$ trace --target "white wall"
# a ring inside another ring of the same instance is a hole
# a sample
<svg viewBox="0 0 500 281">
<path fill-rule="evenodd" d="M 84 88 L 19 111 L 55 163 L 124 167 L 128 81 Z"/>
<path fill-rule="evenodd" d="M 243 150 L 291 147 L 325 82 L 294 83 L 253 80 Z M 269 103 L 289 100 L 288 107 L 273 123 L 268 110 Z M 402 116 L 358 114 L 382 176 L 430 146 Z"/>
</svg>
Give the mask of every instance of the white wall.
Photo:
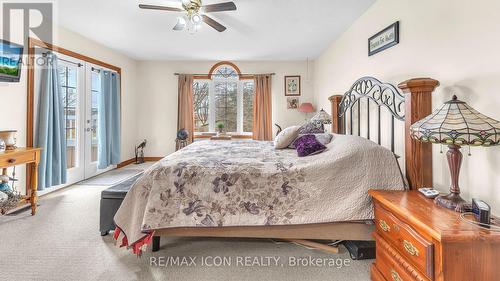
<svg viewBox="0 0 500 281">
<path fill-rule="evenodd" d="M 138 94 L 139 98 L 140 110 L 137 116 L 139 124 L 138 137 L 148 139 L 148 144 L 145 150 L 145 155 L 155 157 L 164 156 L 174 151 L 175 147 L 175 139 L 177 128 L 177 105 L 178 85 L 177 78 L 173 73 L 189 73 L 194 74 L 207 73 L 216 61 L 193 62 L 189 61 L 166 61 L 162 62 L 145 61 L 139 62 L 138 73 L 138 78 L 140 82 Z M 312 102 L 313 98 L 312 79 L 313 66 L 309 63 L 309 75 L 307 69 L 307 63 L 303 61 L 279 62 L 266 61 L 256 62 L 241 61 L 243 62 L 234 62 L 240 69 L 242 73 L 277 73 L 273 78 L 272 92 L 273 124 L 277 123 L 283 127 L 302 123 L 305 116 L 296 110 L 289 110 L 286 106 L 286 98 L 284 94 L 284 75 L 302 75 L 302 94 L 299 102 Z"/>
<path fill-rule="evenodd" d="M 325 107 L 329 105 L 327 98 L 333 94 L 341 94 L 346 91 L 356 79 L 366 75 L 374 76 L 384 81 L 396 84 L 409 78 L 422 77 L 430 77 L 441 81 L 441 86 L 433 93 L 433 108 L 439 106 L 454 94 L 482 113 L 499 120 L 500 99 L 498 81 L 500 74 L 500 39 L 499 35 L 500 19 L 497 14 L 500 9 L 500 2 L 493 0 L 474 1 L 464 0 L 379 0 L 363 15 L 315 61 L 314 94 L 316 102 Z M 496 214 L 500 213 L 500 147 L 484 148 L 472 148 L 472 157 L 467 157 L 467 148 L 462 149 L 464 157 L 460 180 L 463 198 L 477 197 L 489 202 Z M 367 38 L 398 20 L 400 21 L 400 44 L 371 57 L 367 56 Z M 450 183 L 448 168 L 445 155 L 439 153 L 439 146 L 435 145 L 433 150 L 434 180 L 435 187 L 442 191 L 447 191 Z"/>
<path fill-rule="evenodd" d="M 54 44 L 58 46 L 105 62 L 120 67 L 122 71 L 122 141 L 121 156 L 123 160 L 129 159 L 134 156 L 134 146 L 137 142 L 137 123 L 136 116 L 137 112 L 136 83 L 136 74 L 137 62 L 117 52 L 102 45 L 96 43 L 77 34 L 62 28 L 57 28 L 55 35 Z M 0 116 L 0 130 L 9 129 L 14 129 L 18 131 L 17 136 L 17 144 L 22 147 L 26 145 L 27 85 L 27 68 L 23 67 L 21 75 L 21 81 L 18 83 L 4 83 L 0 82 L 0 100 L 1 105 Z M 19 185 L 24 187 L 24 167 L 19 166 L 17 176 L 21 181 Z M 20 37 L 15 35 L 13 41 L 21 42 L 15 39 Z M 21 34 L 18 30 L 17 35 Z M 12 32 L 16 35 L 16 31 Z"/>
</svg>

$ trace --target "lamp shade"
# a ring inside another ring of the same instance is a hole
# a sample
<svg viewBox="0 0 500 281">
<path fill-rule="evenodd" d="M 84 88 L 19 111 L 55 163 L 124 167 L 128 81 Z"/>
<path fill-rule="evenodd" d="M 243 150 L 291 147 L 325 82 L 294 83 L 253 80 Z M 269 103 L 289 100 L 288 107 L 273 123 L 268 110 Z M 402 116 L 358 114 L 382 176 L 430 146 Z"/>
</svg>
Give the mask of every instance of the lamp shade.
<svg viewBox="0 0 500 281">
<path fill-rule="evenodd" d="M 314 112 L 314 109 L 312 104 L 310 103 L 303 103 L 299 106 L 298 111 L 301 112 L 306 113 L 310 113 Z"/>
<path fill-rule="evenodd" d="M 326 112 L 322 109 L 311 119 L 311 122 L 319 124 L 330 124 L 332 123 L 332 119 L 331 115 Z"/>
<path fill-rule="evenodd" d="M 412 125 L 410 129 L 413 138 L 423 142 L 441 143 L 445 144 L 454 145 L 491 146 L 500 144 L 500 122 L 486 116 L 478 112 L 463 101 L 458 100 L 455 95 L 451 100 L 445 103 L 430 115 Z"/>
</svg>

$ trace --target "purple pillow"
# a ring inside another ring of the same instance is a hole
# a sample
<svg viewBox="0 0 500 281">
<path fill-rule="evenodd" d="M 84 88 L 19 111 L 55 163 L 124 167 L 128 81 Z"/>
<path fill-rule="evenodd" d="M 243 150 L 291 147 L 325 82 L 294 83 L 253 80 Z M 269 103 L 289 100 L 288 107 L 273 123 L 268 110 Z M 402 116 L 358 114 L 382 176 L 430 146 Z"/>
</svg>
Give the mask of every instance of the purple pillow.
<svg viewBox="0 0 500 281">
<path fill-rule="evenodd" d="M 311 134 L 307 134 L 300 137 L 295 140 L 294 144 L 297 151 L 299 157 L 303 157 L 311 155 L 318 154 L 326 150 L 326 146 L 325 146 L 318 141 L 315 136 Z"/>
</svg>

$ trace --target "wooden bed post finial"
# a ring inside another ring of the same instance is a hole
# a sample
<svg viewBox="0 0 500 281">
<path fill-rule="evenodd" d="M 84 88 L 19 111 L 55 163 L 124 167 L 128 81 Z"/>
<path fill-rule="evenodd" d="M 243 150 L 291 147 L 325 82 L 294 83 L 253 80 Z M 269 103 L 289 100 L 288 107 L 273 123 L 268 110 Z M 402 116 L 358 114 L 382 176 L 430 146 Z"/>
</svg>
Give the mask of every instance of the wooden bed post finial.
<svg viewBox="0 0 500 281">
<path fill-rule="evenodd" d="M 433 183 L 432 174 L 432 149 L 431 144 L 419 142 L 411 138 L 410 133 L 410 126 L 414 123 L 431 114 L 432 110 L 432 93 L 437 86 L 439 86 L 439 81 L 429 78 L 416 78 L 402 82 L 397 86 L 405 93 L 405 141 L 406 175 L 411 189 L 415 189 L 423 187 L 432 187 Z"/>
<path fill-rule="evenodd" d="M 329 97 L 329 99 L 331 103 L 331 113 L 332 119 L 331 132 L 337 134 L 343 133 L 342 128 L 342 122 L 340 121 L 339 114 L 339 106 L 343 97 L 342 95 L 333 95 Z"/>
</svg>

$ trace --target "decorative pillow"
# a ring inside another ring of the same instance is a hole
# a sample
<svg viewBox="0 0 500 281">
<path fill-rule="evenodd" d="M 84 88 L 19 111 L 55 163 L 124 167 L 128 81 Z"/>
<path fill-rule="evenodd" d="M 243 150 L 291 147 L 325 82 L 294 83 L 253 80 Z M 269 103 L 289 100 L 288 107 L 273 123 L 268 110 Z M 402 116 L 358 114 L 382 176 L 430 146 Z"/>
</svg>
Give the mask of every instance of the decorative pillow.
<svg viewBox="0 0 500 281">
<path fill-rule="evenodd" d="M 279 133 L 276 137 L 274 143 L 276 149 L 282 149 L 286 148 L 297 138 L 299 134 L 298 131 L 300 127 L 301 126 L 292 126 L 286 128 Z"/>
<path fill-rule="evenodd" d="M 318 141 L 314 135 L 310 134 L 309 135 L 305 135 L 298 138 L 295 142 L 296 149 L 299 157 L 303 157 L 311 155 L 318 154 L 326 150 L 326 147 Z"/>
<path fill-rule="evenodd" d="M 314 134 L 314 135 L 319 142 L 325 146 L 330 143 L 333 137 L 333 135 L 329 133 L 323 133 L 321 134 Z M 287 147 L 290 148 L 295 149 L 295 141 L 294 141 Z M 299 137 L 304 136 L 299 134 L 298 138 Z"/>
<path fill-rule="evenodd" d="M 308 122 L 306 123 L 300 127 L 299 132 L 299 134 L 311 134 L 324 133 L 324 129 L 322 129 L 320 124 L 317 124 L 312 122 Z"/>
</svg>

